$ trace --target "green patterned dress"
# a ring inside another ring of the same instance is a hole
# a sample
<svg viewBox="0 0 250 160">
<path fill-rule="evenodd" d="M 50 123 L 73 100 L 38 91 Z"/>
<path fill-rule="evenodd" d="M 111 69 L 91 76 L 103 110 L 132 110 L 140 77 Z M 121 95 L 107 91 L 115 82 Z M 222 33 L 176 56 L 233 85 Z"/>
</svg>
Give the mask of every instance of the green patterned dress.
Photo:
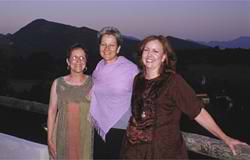
<svg viewBox="0 0 250 160">
<path fill-rule="evenodd" d="M 57 159 L 93 159 L 93 154 L 92 150 L 93 146 L 93 131 L 90 123 L 88 119 L 88 115 L 89 111 L 90 103 L 87 97 L 92 85 L 92 81 L 89 75 L 83 85 L 71 85 L 65 82 L 65 80 L 61 77 L 57 79 L 57 87 L 56 89 L 58 102 L 57 104 L 58 112 L 56 118 L 56 127 L 54 134 L 56 146 L 56 151 Z"/>
</svg>

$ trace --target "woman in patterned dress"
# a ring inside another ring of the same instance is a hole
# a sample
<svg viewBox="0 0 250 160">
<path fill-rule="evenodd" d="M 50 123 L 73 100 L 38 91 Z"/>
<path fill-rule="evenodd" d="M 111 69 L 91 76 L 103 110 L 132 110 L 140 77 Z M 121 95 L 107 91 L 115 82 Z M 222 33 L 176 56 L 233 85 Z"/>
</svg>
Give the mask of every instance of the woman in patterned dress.
<svg viewBox="0 0 250 160">
<path fill-rule="evenodd" d="M 51 159 L 72 159 L 76 160 L 81 159 L 92 159 L 92 128 L 88 119 L 89 108 L 90 104 L 88 96 L 90 90 L 92 85 L 91 77 L 83 73 L 86 69 L 86 64 L 87 60 L 86 49 L 80 44 L 75 44 L 69 49 L 66 61 L 68 65 L 68 69 L 70 70 L 70 74 L 55 79 L 52 85 L 51 89 L 49 106 L 48 115 L 48 147 Z"/>
</svg>

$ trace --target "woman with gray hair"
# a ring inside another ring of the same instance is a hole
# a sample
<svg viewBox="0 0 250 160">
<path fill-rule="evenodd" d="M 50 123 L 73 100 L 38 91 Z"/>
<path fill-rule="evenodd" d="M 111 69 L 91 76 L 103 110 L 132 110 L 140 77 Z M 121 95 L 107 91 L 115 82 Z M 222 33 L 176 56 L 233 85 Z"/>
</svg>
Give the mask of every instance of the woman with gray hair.
<svg viewBox="0 0 250 160">
<path fill-rule="evenodd" d="M 92 75 L 93 79 L 93 86 L 91 92 L 91 103 L 90 116 L 95 129 L 94 148 L 94 159 L 118 159 L 119 157 L 122 141 L 128 122 L 131 113 L 130 108 L 133 81 L 135 76 L 138 72 L 137 66 L 125 57 L 119 55 L 122 43 L 122 36 L 118 29 L 114 27 L 105 27 L 98 33 L 99 42 L 99 46 L 100 54 L 103 59 L 98 63 Z"/>
</svg>

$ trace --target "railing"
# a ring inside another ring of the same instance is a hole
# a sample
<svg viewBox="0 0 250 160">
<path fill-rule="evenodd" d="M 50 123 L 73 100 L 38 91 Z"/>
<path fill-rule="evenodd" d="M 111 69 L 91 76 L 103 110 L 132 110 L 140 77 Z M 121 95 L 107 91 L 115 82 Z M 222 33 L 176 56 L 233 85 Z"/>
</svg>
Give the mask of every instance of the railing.
<svg viewBox="0 0 250 160">
<path fill-rule="evenodd" d="M 200 154 L 219 159 L 230 160 L 250 160 L 250 146 L 237 145 L 236 149 L 238 155 L 234 156 L 229 148 L 220 140 L 196 134 L 183 132 L 183 136 L 186 143 L 187 147 L 189 150 Z M 0 96 L 0 106 L 5 106 L 9 107 L 22 109 L 28 111 L 35 112 L 43 114 L 47 114 L 48 106 L 48 105 L 36 102 L 18 99 L 16 98 Z"/>
<path fill-rule="evenodd" d="M 228 146 L 222 141 L 214 138 L 208 137 L 201 135 L 190 133 L 182 132 L 183 136 L 187 146 L 188 150 L 204 155 L 215 158 L 223 160 L 250 160 L 250 146 L 238 145 L 236 148 L 237 155 L 235 157 L 232 153 Z"/>
<path fill-rule="evenodd" d="M 48 105 L 46 104 L 41 103 L 33 101 L 23 100 L 11 97 L 0 96 L 0 106 L 5 106 L 7 107 L 21 109 L 27 111 L 34 112 L 42 114 L 47 114 L 48 110 Z"/>
<path fill-rule="evenodd" d="M 12 160 L 16 159 L 17 160 L 44 160 L 49 159 L 48 149 L 47 145 L 37 143 L 33 142 L 27 140 L 12 136 L 6 134 L 0 133 L 0 159 L 3 160 L 8 160 L 6 159 Z"/>
</svg>

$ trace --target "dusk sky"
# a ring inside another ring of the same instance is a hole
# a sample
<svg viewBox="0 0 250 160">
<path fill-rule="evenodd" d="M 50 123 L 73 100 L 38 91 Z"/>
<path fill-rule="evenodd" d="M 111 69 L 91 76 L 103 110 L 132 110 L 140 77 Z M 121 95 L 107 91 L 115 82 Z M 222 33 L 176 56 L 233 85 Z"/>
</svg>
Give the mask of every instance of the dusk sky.
<svg viewBox="0 0 250 160">
<path fill-rule="evenodd" d="M 231 40 L 243 36 L 250 36 L 250 0 L 241 1 L 239 0 L 171 0 L 143 0 L 135 1 L 129 0 L 125 1 L 119 0 L 91 0 L 80 0 L 76 1 L 68 0 L 42 0 L 31 0 L 27 1 L 21 0 L 0 0 L 0 33 L 4 34 L 9 33 L 14 33 L 35 19 L 42 18 L 47 20 L 79 27 L 87 27 L 98 30 L 105 26 L 116 26 L 124 35 L 133 36 L 141 39 L 152 34 L 161 34 L 165 36 L 172 36 L 184 39 L 189 39 L 197 41 L 207 41 L 216 40 L 220 41 L 227 40 Z"/>
</svg>

